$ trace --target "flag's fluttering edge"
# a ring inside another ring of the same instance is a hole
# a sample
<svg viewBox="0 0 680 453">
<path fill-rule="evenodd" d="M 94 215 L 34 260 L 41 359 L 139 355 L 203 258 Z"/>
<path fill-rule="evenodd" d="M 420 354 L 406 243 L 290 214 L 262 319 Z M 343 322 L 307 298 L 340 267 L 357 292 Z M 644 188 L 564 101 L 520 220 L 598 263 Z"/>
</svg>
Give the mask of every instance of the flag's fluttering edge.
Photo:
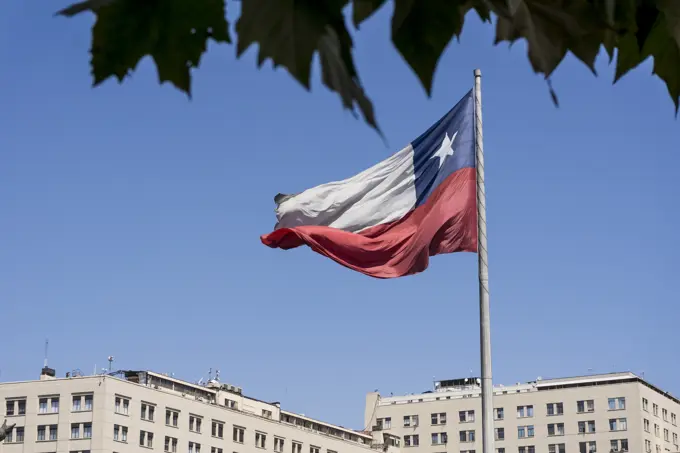
<svg viewBox="0 0 680 453">
<path fill-rule="evenodd" d="M 474 111 L 473 93 L 469 92 L 457 105 L 422 135 L 396 154 L 351 178 L 318 186 L 294 195 L 276 195 L 278 222 L 274 231 L 261 237 L 262 242 L 269 247 L 287 249 L 306 244 L 316 251 L 351 269 L 376 278 L 393 278 L 421 272 L 427 268 L 430 255 L 477 250 L 477 228 Z"/>
</svg>

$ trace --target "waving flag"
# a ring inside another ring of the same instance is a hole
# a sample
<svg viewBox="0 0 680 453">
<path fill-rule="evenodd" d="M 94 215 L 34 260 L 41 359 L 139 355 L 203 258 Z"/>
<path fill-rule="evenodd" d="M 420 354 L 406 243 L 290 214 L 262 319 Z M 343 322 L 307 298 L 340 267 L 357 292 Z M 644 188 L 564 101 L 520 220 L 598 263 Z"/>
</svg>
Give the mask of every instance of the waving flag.
<svg viewBox="0 0 680 453">
<path fill-rule="evenodd" d="M 477 251 L 477 225 L 474 126 L 474 104 L 472 90 L 459 101 L 457 105 L 422 135 L 396 154 L 351 178 L 318 186 L 294 195 L 276 195 L 278 222 L 274 231 L 261 237 L 262 242 L 269 247 L 287 249 L 305 245 L 349 268 L 376 278 L 393 278 L 421 272 L 427 268 L 430 256 L 446 253 Z"/>
</svg>

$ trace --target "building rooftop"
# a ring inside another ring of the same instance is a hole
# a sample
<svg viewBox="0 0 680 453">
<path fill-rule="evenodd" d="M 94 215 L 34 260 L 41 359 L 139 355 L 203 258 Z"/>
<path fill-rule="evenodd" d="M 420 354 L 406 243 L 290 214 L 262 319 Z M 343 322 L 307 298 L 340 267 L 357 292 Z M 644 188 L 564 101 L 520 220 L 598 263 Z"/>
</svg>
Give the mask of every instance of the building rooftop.
<svg viewBox="0 0 680 453">
<path fill-rule="evenodd" d="M 249 416 L 263 417 L 294 425 L 301 428 L 353 442 L 370 446 L 373 439 L 371 434 L 332 424 L 300 414 L 281 410 L 280 402 L 267 402 L 244 395 L 241 387 L 219 382 L 219 373 L 212 379 L 208 379 L 205 383 L 201 381 L 194 383 L 180 379 L 166 373 L 159 373 L 147 370 L 121 370 L 111 371 L 103 370 L 98 374 L 84 375 L 79 369 L 69 372 L 62 378 L 57 378 L 54 369 L 44 367 L 39 380 L 22 381 L 13 383 L 7 382 L 0 384 L 33 383 L 38 383 L 46 381 L 101 378 L 103 376 L 120 380 L 135 385 L 149 387 L 155 390 L 187 398 L 191 398 L 203 403 L 220 406 L 228 410 L 234 410 Z M 232 404 L 238 400 L 244 404 Z M 252 410 L 256 407 L 257 411 Z"/>
<path fill-rule="evenodd" d="M 494 395 L 529 392 L 571 387 L 630 382 L 638 382 L 679 404 L 680 400 L 669 393 L 651 384 L 632 372 L 615 372 L 610 373 L 546 379 L 539 377 L 535 380 L 522 383 L 518 382 L 512 385 L 495 384 L 493 389 Z M 386 397 L 382 395 L 380 405 L 398 404 L 458 398 L 481 397 L 481 390 L 480 379 L 475 377 L 456 379 L 434 381 L 434 389 L 418 393 Z"/>
</svg>

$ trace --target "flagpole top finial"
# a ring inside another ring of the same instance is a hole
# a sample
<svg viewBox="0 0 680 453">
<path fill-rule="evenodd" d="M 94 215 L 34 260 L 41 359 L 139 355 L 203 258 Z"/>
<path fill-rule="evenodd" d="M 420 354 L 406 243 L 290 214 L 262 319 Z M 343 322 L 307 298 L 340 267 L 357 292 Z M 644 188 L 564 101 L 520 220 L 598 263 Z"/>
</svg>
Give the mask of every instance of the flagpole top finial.
<svg viewBox="0 0 680 453">
<path fill-rule="evenodd" d="M 477 77 L 481 77 L 481 70 L 479 69 L 475 69 L 474 72 L 474 76 Z"/>
</svg>

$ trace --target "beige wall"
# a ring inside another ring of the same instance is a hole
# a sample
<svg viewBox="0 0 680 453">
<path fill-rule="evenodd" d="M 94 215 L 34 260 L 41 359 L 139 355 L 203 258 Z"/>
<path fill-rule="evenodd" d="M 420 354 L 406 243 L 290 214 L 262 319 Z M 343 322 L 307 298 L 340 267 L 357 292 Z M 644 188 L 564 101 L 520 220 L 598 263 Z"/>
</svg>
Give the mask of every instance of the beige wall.
<svg viewBox="0 0 680 453">
<path fill-rule="evenodd" d="M 583 386 L 550 390 L 538 390 L 539 386 L 525 385 L 494 389 L 494 407 L 504 407 L 504 420 L 494 422 L 495 428 L 504 427 L 506 440 L 496 442 L 495 447 L 505 448 L 505 453 L 517 453 L 519 446 L 535 445 L 536 453 L 548 453 L 548 445 L 564 443 L 567 453 L 579 453 L 579 442 L 596 440 L 598 453 L 610 452 L 610 439 L 627 439 L 630 452 L 641 453 L 645 451 L 645 438 L 652 441 L 652 452 L 656 453 L 655 444 L 661 444 L 661 453 L 680 451 L 680 447 L 673 444 L 672 432 L 680 435 L 680 427 L 672 425 L 670 418 L 671 412 L 680 418 L 680 405 L 639 382 L 621 383 Z M 378 418 L 392 417 L 390 432 L 400 436 L 418 434 L 421 444 L 417 447 L 407 447 L 402 439 L 402 449 L 416 453 L 456 452 L 470 450 L 481 453 L 481 399 L 478 390 L 464 392 L 441 392 L 379 399 L 379 395 L 370 392 L 366 397 L 365 421 L 374 427 Z M 641 409 L 641 396 L 648 397 L 650 413 L 653 400 L 660 406 L 656 423 L 661 423 L 661 407 L 668 409 L 669 419 L 663 426 L 669 430 L 669 442 L 664 442 L 662 428 L 660 439 L 654 437 L 653 425 L 650 433 L 643 432 L 643 417 L 651 417 Z M 626 410 L 608 411 L 608 398 L 626 397 Z M 627 431 L 609 432 L 609 419 L 627 418 Z M 577 400 L 594 400 L 595 408 L 593 413 L 577 414 Z M 579 434 L 577 422 L 595 420 L 596 433 L 591 434 Z M 431 445 L 431 435 L 435 432 L 448 432 L 448 445 Z M 534 425 L 534 437 L 530 439 L 518 439 L 517 427 Z M 563 403 L 564 415 L 547 416 L 547 403 Z M 532 418 L 517 418 L 517 406 L 533 405 L 534 413 Z M 431 426 L 431 413 L 447 413 L 447 422 L 445 426 Z M 564 423 L 564 436 L 548 436 L 548 425 L 552 423 Z M 476 442 L 459 442 L 460 430 L 475 430 Z M 475 410 L 475 421 L 471 423 L 460 423 L 459 411 Z M 419 427 L 404 427 L 403 417 L 409 415 L 419 415 Z M 545 381 L 539 385 L 546 386 Z"/>
<path fill-rule="evenodd" d="M 189 441 L 201 444 L 201 453 L 211 453 L 211 447 L 221 448 L 224 453 L 242 453 L 261 450 L 255 447 L 255 431 L 266 434 L 266 443 L 264 451 L 274 452 L 274 436 L 285 439 L 283 453 L 292 453 L 292 441 L 302 443 L 301 453 L 311 453 L 310 446 L 319 447 L 319 453 L 335 452 L 340 453 L 365 453 L 371 450 L 368 446 L 279 421 L 276 406 L 231 394 L 230 399 L 238 399 L 245 411 L 228 409 L 219 405 L 204 403 L 190 398 L 111 377 L 94 376 L 63 379 L 0 384 L 0 397 L 4 405 L 8 398 L 26 398 L 26 416 L 7 416 L 8 422 L 25 427 L 24 443 L 6 443 L 1 446 L 2 453 L 37 453 L 83 451 L 128 453 L 140 451 L 139 440 L 140 430 L 154 433 L 153 450 L 164 451 L 164 436 L 178 438 L 177 453 L 187 453 Z M 77 392 L 92 392 L 94 396 L 94 411 L 75 413 L 71 411 L 71 396 Z M 58 414 L 38 415 L 38 397 L 44 394 L 60 395 L 60 409 Z M 59 426 L 57 442 L 36 442 L 38 424 L 55 424 Z M 71 426 L 75 422 L 92 422 L 93 439 L 70 440 Z M 140 415 L 142 401 L 156 405 L 154 422 L 141 420 Z M 180 412 L 178 427 L 165 426 L 165 408 L 171 408 Z M 130 399 L 129 412 L 126 416 L 115 412 L 116 396 Z M 113 440 L 114 424 L 128 427 L 127 443 Z M 189 432 L 189 414 L 202 417 L 202 433 Z M 211 435 L 212 420 L 224 422 L 224 439 L 219 439 Z M 233 425 L 246 428 L 243 444 L 234 442 L 232 438 Z M 267 419 L 260 415 L 263 408 L 273 411 L 273 419 Z M 228 392 L 219 392 L 222 398 Z M 5 411 L 5 405 L 0 410 Z"/>
</svg>

